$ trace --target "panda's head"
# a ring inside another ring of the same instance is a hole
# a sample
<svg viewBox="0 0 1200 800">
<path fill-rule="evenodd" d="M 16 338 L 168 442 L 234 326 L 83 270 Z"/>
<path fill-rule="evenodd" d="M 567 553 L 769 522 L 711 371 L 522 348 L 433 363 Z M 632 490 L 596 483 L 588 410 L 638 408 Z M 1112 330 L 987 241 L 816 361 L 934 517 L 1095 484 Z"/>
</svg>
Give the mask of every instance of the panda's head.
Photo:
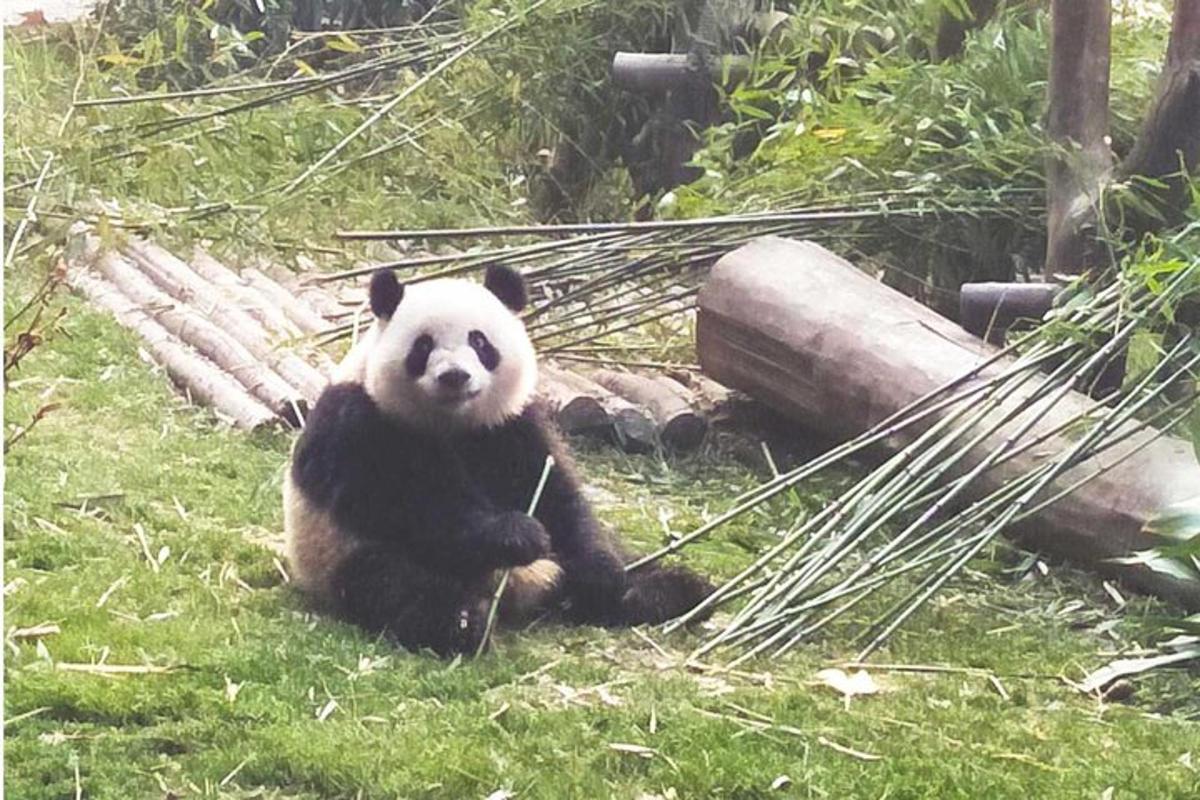
<svg viewBox="0 0 1200 800">
<path fill-rule="evenodd" d="M 466 280 L 443 279 L 403 286 L 389 269 L 375 272 L 370 287 L 370 305 L 376 319 L 371 345 L 364 356 L 363 379 L 366 390 L 385 414 L 424 429 L 459 430 L 494 426 L 522 412 L 536 389 L 537 375 L 536 354 L 523 324 L 516 315 L 526 304 L 526 288 L 519 274 L 503 266 L 490 266 L 483 285 Z"/>
</svg>

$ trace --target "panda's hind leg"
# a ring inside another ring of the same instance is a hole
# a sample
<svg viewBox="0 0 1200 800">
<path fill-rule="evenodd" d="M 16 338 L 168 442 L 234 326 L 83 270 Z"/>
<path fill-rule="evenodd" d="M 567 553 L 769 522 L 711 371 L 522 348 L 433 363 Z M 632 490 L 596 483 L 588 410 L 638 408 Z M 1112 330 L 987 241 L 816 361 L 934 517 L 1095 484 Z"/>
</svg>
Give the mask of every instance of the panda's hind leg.
<svg viewBox="0 0 1200 800">
<path fill-rule="evenodd" d="M 427 648 L 443 656 L 475 651 L 484 634 L 490 598 L 483 587 L 468 585 L 456 577 L 430 570 L 401 555 L 381 547 L 366 546 L 359 549 L 342 563 L 332 577 L 332 591 L 339 615 L 369 630 L 383 633 L 405 648 L 412 650 Z"/>
<path fill-rule="evenodd" d="M 629 625 L 648 624 L 658 624 L 679 616 L 692 609 L 714 591 L 713 585 L 704 577 L 683 567 L 666 567 L 650 566 L 629 573 L 627 588 L 621 599 L 621 612 L 624 623 Z"/>
</svg>

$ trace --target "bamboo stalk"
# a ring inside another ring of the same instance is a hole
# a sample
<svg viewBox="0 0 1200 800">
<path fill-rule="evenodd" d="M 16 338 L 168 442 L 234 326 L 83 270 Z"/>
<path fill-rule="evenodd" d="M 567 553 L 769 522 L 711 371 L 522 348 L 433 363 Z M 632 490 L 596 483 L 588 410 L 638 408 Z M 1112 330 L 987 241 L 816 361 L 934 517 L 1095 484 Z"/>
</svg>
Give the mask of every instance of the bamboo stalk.
<svg viewBox="0 0 1200 800">
<path fill-rule="evenodd" d="M 491 638 L 501 600 L 511 574 L 511 569 L 504 569 L 492 599 L 486 620 L 485 629 L 474 656 L 478 658 L 486 648 Z M 537 507 L 555 461 L 553 455 L 548 455 L 545 460 L 543 469 L 526 513 L 531 517 L 535 514 Z"/>
</svg>

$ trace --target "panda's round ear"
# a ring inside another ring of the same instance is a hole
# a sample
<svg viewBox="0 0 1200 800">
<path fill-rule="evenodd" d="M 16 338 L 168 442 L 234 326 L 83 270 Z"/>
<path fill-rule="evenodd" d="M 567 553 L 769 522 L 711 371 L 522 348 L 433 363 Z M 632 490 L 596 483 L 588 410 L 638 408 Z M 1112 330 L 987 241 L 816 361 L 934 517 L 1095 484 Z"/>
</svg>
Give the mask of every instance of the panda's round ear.
<svg viewBox="0 0 1200 800">
<path fill-rule="evenodd" d="M 496 264 L 490 264 L 486 271 L 484 286 L 496 296 L 507 307 L 514 312 L 520 312 L 526 305 L 528 298 L 524 280 L 520 274 L 511 268 Z"/>
<path fill-rule="evenodd" d="M 369 290 L 370 307 L 374 315 L 380 319 L 390 319 L 403 297 L 404 289 L 391 269 L 378 269 L 373 274 Z"/>
</svg>

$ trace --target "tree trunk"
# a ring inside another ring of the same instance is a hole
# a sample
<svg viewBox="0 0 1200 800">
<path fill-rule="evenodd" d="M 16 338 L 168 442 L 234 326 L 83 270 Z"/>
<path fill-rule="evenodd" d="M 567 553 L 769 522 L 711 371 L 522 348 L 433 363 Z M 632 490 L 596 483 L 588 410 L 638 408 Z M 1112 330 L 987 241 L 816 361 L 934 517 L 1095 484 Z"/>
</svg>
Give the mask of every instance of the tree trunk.
<svg viewBox="0 0 1200 800">
<path fill-rule="evenodd" d="M 1052 0 L 1048 129 L 1055 151 L 1050 155 L 1047 171 L 1048 235 L 1045 273 L 1048 279 L 1059 273 L 1078 274 L 1102 264 L 1100 244 L 1097 238 L 1097 210 L 1102 190 L 1111 176 L 1112 160 L 1108 142 L 1110 37 L 1111 11 L 1109 0 Z"/>
<path fill-rule="evenodd" d="M 1164 224 L 1178 224 L 1190 201 L 1186 176 L 1195 172 L 1200 161 L 1200 0 L 1176 0 L 1166 61 L 1155 101 L 1147 115 L 1134 147 L 1118 168 L 1122 179 L 1144 177 L 1162 185 L 1139 184 L 1142 193 L 1154 209 L 1154 218 L 1134 221 L 1135 227 L 1146 231 Z"/>
</svg>

